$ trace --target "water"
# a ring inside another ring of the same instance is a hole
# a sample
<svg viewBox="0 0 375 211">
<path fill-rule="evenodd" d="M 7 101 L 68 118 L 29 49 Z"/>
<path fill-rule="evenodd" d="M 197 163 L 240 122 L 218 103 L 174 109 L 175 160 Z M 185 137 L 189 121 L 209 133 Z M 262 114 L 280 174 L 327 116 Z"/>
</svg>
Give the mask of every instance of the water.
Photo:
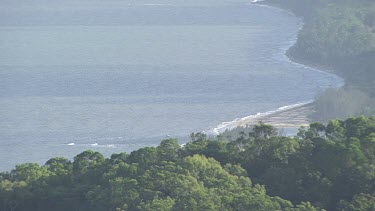
<svg viewBox="0 0 375 211">
<path fill-rule="evenodd" d="M 9 5 L 0 9 L 0 170 L 10 170 L 16 163 L 29 162 L 43 163 L 51 157 L 62 156 L 70 158 L 86 149 L 98 150 L 108 156 L 114 152 L 130 151 L 146 146 L 157 146 L 163 138 L 174 137 L 184 138 L 192 132 L 203 131 L 212 132 L 220 123 L 260 112 L 265 112 L 279 107 L 311 100 L 315 94 L 331 86 L 338 86 L 342 81 L 338 77 L 293 63 L 284 56 L 285 50 L 292 45 L 302 24 L 301 20 L 282 10 L 249 4 L 229 4 L 192 6 L 188 5 L 147 5 L 109 4 L 101 3 L 100 7 L 88 3 L 89 6 L 59 8 L 54 6 L 37 7 L 29 6 L 13 8 Z"/>
</svg>

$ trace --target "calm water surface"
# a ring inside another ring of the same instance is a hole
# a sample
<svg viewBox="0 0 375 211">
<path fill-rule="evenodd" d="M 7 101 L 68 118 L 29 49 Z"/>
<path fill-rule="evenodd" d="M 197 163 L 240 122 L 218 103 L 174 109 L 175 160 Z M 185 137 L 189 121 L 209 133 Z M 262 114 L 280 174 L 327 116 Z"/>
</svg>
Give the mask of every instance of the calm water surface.
<svg viewBox="0 0 375 211">
<path fill-rule="evenodd" d="M 48 158 L 62 156 L 70 158 L 87 148 L 102 152 L 107 156 L 114 152 L 129 151 L 146 146 L 155 146 L 165 137 L 184 137 L 194 131 L 210 131 L 222 122 L 291 104 L 308 101 L 317 93 L 328 87 L 340 84 L 341 80 L 335 76 L 314 70 L 288 61 L 283 52 L 295 41 L 298 30 L 302 25 L 301 20 L 286 12 L 278 9 L 246 4 L 206 6 L 151 5 L 125 5 L 120 6 L 93 7 L 61 9 L 53 8 L 0 9 L 0 98 L 0 170 L 10 170 L 16 163 L 27 162 L 44 163 Z"/>
</svg>

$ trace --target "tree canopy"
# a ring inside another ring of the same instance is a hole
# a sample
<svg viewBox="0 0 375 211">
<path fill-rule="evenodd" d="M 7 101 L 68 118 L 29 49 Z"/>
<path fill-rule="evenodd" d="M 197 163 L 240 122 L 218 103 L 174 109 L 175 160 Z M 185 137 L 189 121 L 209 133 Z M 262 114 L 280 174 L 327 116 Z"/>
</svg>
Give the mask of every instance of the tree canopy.
<svg viewBox="0 0 375 211">
<path fill-rule="evenodd" d="M 114 154 L 109 158 L 104 158 L 99 152 L 85 151 L 75 157 L 73 161 L 63 158 L 51 158 L 43 166 L 33 163 L 19 164 L 13 171 L 0 173 L 0 206 L 2 210 L 159 210 L 301 210 L 369 210 L 373 210 L 375 203 L 374 199 L 375 181 L 375 118 L 361 117 L 344 120 L 332 120 L 326 125 L 315 123 L 306 128 L 302 128 L 296 137 L 277 136 L 276 129 L 268 125 L 260 124 L 245 132 L 233 131 L 238 134 L 236 139 L 227 139 L 228 133 L 215 138 L 209 138 L 202 133 L 192 134 L 192 141 L 181 147 L 175 138 L 162 141 L 158 147 L 146 147 L 129 153 Z"/>
</svg>

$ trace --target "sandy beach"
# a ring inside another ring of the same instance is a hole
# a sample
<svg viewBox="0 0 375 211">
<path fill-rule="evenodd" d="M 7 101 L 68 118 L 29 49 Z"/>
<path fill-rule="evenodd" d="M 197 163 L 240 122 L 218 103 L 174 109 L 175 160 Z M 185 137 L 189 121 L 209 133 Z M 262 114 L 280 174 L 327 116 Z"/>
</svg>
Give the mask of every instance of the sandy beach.
<svg viewBox="0 0 375 211">
<path fill-rule="evenodd" d="M 271 125 L 277 128 L 299 128 L 302 126 L 308 126 L 311 122 L 309 118 L 308 117 L 311 112 L 313 112 L 313 108 L 312 103 L 308 103 L 310 104 L 306 104 L 275 112 L 271 114 L 263 116 L 254 117 L 246 119 L 243 120 L 239 122 L 238 126 L 244 127 L 244 126 L 248 125 L 252 125 L 256 124 L 260 122 Z"/>
<path fill-rule="evenodd" d="M 219 134 L 227 130 L 233 129 L 237 127 L 245 127 L 255 125 L 261 122 L 265 124 L 271 125 L 278 129 L 288 131 L 289 134 L 294 134 L 299 128 L 303 126 L 305 127 L 310 125 L 311 121 L 309 117 L 312 112 L 314 112 L 313 107 L 313 102 L 307 102 L 303 103 L 299 103 L 292 105 L 284 106 L 279 108 L 275 110 L 248 116 L 247 117 L 239 118 L 229 122 L 224 122 L 211 131 L 215 134 Z"/>
<path fill-rule="evenodd" d="M 273 112 L 269 114 L 263 115 L 256 115 L 252 117 L 247 118 L 243 118 L 237 122 L 237 126 L 241 127 L 245 127 L 250 125 L 254 125 L 260 122 L 271 125 L 277 128 L 282 129 L 292 129 L 299 128 L 303 126 L 309 126 L 312 122 L 309 117 L 312 112 L 314 112 L 313 107 L 313 102 L 305 104 L 298 106 L 293 106 L 287 109 L 282 109 L 279 111 Z M 295 42 L 290 48 L 286 50 L 285 55 L 290 61 L 298 64 L 305 65 L 314 69 L 332 74 L 338 75 L 340 77 L 335 70 L 331 67 L 324 65 L 314 63 L 302 58 L 296 58 L 290 53 L 290 49 L 294 46 Z M 279 5 L 270 3 L 270 2 L 257 1 L 253 1 L 252 3 L 271 6 L 283 9 L 287 9 Z"/>
</svg>

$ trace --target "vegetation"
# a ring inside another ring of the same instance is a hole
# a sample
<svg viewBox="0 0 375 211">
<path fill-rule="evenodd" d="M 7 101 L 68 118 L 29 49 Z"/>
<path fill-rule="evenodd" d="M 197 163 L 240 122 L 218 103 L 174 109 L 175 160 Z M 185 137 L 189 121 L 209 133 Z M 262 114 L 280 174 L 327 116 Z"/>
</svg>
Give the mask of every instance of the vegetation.
<svg viewBox="0 0 375 211">
<path fill-rule="evenodd" d="M 232 163 L 238 163 L 246 170 L 253 182 L 265 185 L 269 194 L 287 199 L 294 203 L 302 201 L 309 201 L 315 206 L 323 207 L 328 210 L 356 210 L 349 207 L 371 207 L 367 209 L 356 209 L 360 210 L 373 210 L 375 205 L 374 197 L 375 185 L 375 150 L 375 118 L 360 117 L 347 119 L 346 121 L 335 120 L 329 122 L 326 126 L 319 123 L 314 123 L 307 129 L 301 129 L 296 138 L 277 136 L 276 130 L 270 126 L 261 124 L 254 127 L 250 133 L 242 132 L 242 137 L 229 141 L 205 141 L 189 143 L 185 148 L 191 154 L 199 153 L 214 158 L 223 164 Z M 228 132 L 220 140 L 225 140 L 228 136 L 233 137 L 232 133 Z"/>
<path fill-rule="evenodd" d="M 320 112 L 316 112 L 311 115 L 314 120 L 322 122 L 326 121 L 328 119 L 333 119 L 338 117 L 343 118 L 347 118 L 351 116 L 367 115 L 368 116 L 375 113 L 375 103 L 373 99 L 364 93 L 356 89 L 346 87 L 337 90 L 335 89 L 329 89 L 322 93 L 318 95 L 314 103 L 315 109 Z"/>
<path fill-rule="evenodd" d="M 158 147 L 146 147 L 130 153 L 113 154 L 110 159 L 97 152 L 86 151 L 76 156 L 73 161 L 63 158 L 51 158 L 43 166 L 33 163 L 19 164 L 13 171 L 0 173 L 0 210 L 10 211 L 57 210 L 236 210 L 261 210 L 312 211 L 316 210 L 365 211 L 375 211 L 375 117 L 362 117 L 330 121 L 325 125 L 318 123 L 311 124 L 309 128 L 302 128 L 295 137 L 280 136 L 272 126 L 261 124 L 248 128 L 229 131 L 211 140 L 201 133 L 191 135 L 192 141 L 181 147 L 175 139 L 164 140 Z M 304 16 L 307 23 L 299 36 L 298 41 L 289 53 L 296 58 L 334 67 L 346 78 L 348 85 L 341 90 L 329 90 L 319 96 L 315 104 L 317 112 L 313 118 L 325 121 L 327 118 L 346 117 L 359 114 L 374 114 L 375 82 L 375 1 L 369 0 L 269 0 L 283 5 Z"/>
<path fill-rule="evenodd" d="M 294 208 L 290 202 L 277 197 L 267 196 L 264 186 L 254 185 L 246 175 L 246 171 L 238 165 L 230 164 L 223 166 L 213 159 L 200 155 L 187 156 L 185 150 L 180 147 L 174 139 L 165 140 L 157 147 L 147 147 L 133 152 L 129 155 L 125 153 L 112 155 L 110 159 L 105 159 L 99 152 L 86 151 L 76 156 L 72 162 L 64 158 L 51 158 L 43 167 L 37 164 L 29 163 L 19 165 L 9 173 L 3 173 L 0 180 L 0 189 L 1 207 L 5 210 L 123 210 L 265 210 L 317 210 L 308 203 L 303 203 Z"/>
<path fill-rule="evenodd" d="M 293 58 L 303 62 L 327 66 L 336 70 L 337 73 L 345 78 L 347 85 L 343 88 L 339 90 L 329 90 L 318 97 L 315 106 L 316 113 L 312 116 L 315 121 L 326 121 L 333 118 L 344 118 L 360 114 L 375 114 L 375 5 L 375 1 L 371 0 L 269 0 L 267 1 L 290 9 L 297 14 L 304 17 L 305 24 L 298 37 L 297 42 L 288 52 Z M 347 102 L 351 102 L 347 109 L 339 102 Z M 359 94 L 360 98 L 357 105 L 355 104 Z M 373 109 L 366 109 L 369 107 Z"/>
<path fill-rule="evenodd" d="M 158 147 L 146 147 L 133 152 L 129 155 L 125 153 L 115 154 L 106 159 L 98 152 L 86 151 L 76 156 L 72 162 L 64 158 L 52 158 L 42 166 L 31 163 L 18 165 L 13 171 L 0 173 L 0 209 L 5 210 L 178 210 L 283 210 L 315 211 L 321 207 L 330 210 L 375 210 L 375 118 L 357 117 L 344 121 L 334 120 L 325 125 L 318 123 L 313 124 L 308 128 L 302 128 L 296 137 L 285 137 L 277 135 L 275 128 L 262 124 L 256 125 L 252 129 L 246 128 L 235 140 L 228 138 L 229 132 L 214 139 L 208 139 L 203 133 L 191 134 L 192 141 L 181 147 L 175 139 L 164 140 Z"/>
</svg>

